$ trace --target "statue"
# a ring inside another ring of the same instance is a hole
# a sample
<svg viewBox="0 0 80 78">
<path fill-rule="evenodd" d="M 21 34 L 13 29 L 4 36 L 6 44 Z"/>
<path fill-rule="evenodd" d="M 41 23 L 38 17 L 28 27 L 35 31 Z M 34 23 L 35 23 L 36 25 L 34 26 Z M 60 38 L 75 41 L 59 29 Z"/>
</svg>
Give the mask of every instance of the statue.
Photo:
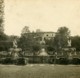
<svg viewBox="0 0 80 78">
<path fill-rule="evenodd" d="M 17 42 L 15 38 L 13 42 L 13 47 L 16 48 L 17 48 Z"/>
<path fill-rule="evenodd" d="M 68 42 L 68 47 L 71 47 L 71 39 L 69 39 Z"/>
</svg>

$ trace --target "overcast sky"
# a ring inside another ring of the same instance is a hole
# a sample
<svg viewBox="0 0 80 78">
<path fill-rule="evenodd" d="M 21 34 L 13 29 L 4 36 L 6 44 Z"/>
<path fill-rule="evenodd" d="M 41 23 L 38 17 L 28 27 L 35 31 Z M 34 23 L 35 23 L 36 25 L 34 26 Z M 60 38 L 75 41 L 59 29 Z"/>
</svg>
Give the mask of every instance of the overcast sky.
<svg viewBox="0 0 80 78">
<path fill-rule="evenodd" d="M 59 27 L 63 26 L 67 26 L 71 31 L 71 35 L 80 35 L 80 0 L 5 0 L 5 6 L 4 10 L 5 14 L 4 16 L 5 20 L 4 25 L 5 23 L 5 33 L 9 35 L 20 35 L 21 31 L 24 26 L 29 26 L 30 30 L 33 31 L 31 30 L 41 29 L 43 31 L 51 31 L 56 32 L 58 28 Z"/>
</svg>

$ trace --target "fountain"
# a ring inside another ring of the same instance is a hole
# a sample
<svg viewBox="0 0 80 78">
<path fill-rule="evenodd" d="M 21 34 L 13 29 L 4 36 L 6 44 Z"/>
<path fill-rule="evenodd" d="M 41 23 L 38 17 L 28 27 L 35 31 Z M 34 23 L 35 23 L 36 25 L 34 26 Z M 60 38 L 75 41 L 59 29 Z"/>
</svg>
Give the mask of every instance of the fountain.
<svg viewBox="0 0 80 78">
<path fill-rule="evenodd" d="M 15 38 L 13 42 L 13 46 L 14 47 L 10 48 L 10 52 L 11 58 L 15 63 L 20 56 L 19 55 L 19 53 L 23 50 L 20 48 L 18 48 L 16 39 Z"/>
<path fill-rule="evenodd" d="M 45 48 L 42 48 L 40 52 L 39 56 L 48 56 L 48 54 L 45 50 Z"/>
<path fill-rule="evenodd" d="M 45 49 L 46 48 L 42 48 L 39 55 L 37 56 L 40 56 L 42 61 L 42 63 L 47 63 L 48 56 L 49 56 Z"/>
</svg>

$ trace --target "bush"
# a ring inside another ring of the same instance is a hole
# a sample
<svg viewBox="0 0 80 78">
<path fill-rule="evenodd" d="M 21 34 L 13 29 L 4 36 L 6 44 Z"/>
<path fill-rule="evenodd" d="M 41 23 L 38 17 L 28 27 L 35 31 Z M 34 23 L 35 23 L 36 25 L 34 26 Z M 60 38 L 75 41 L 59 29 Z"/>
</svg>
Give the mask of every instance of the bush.
<svg viewBox="0 0 80 78">
<path fill-rule="evenodd" d="M 80 64 L 80 59 L 76 58 L 74 58 L 73 57 L 72 64 Z"/>
<path fill-rule="evenodd" d="M 65 58 L 61 58 L 58 60 L 58 64 L 66 64 L 64 65 L 68 64 L 68 60 Z"/>
<path fill-rule="evenodd" d="M 28 60 L 24 58 L 19 58 L 15 61 L 18 63 L 15 64 L 20 65 L 26 65 L 28 62 Z"/>
<path fill-rule="evenodd" d="M 2 59 L 2 64 L 12 64 L 13 62 L 11 58 L 6 58 Z"/>
</svg>

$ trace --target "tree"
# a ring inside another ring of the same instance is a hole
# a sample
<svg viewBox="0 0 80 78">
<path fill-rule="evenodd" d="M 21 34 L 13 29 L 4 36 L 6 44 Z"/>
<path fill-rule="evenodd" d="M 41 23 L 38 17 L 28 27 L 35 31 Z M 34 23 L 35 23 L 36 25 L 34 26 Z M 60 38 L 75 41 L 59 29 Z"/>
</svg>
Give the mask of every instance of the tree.
<svg viewBox="0 0 80 78">
<path fill-rule="evenodd" d="M 26 26 L 22 29 L 22 33 L 20 34 L 30 33 L 29 27 L 27 26 Z"/>
<path fill-rule="evenodd" d="M 74 36 L 70 39 L 72 39 L 72 47 L 76 48 L 77 51 L 80 51 L 80 36 Z"/>
<path fill-rule="evenodd" d="M 15 35 L 10 35 L 12 36 L 8 36 L 8 40 L 9 42 L 13 42 L 15 38 L 18 42 L 19 38 L 19 37 Z"/>
<path fill-rule="evenodd" d="M 4 30 L 3 25 L 3 17 L 4 13 L 3 9 L 4 9 L 3 5 L 4 1 L 2 0 L 0 0 L 0 33 L 3 33 Z"/>
<path fill-rule="evenodd" d="M 35 36 L 35 33 L 26 33 L 22 35 L 21 36 L 18 43 L 19 47 L 20 47 L 25 51 L 36 52 L 40 50 L 40 44 L 36 39 L 34 36 Z"/>
<path fill-rule="evenodd" d="M 4 23 L 3 25 L 4 21 L 4 0 L 0 0 L 0 41 L 5 41 L 9 38 L 8 37 L 4 32 Z"/>
<path fill-rule="evenodd" d="M 70 30 L 66 27 L 60 27 L 57 32 L 54 39 L 54 45 L 56 46 L 53 46 L 57 49 L 60 49 L 66 47 L 67 47 L 68 43 L 67 42 L 70 36 Z"/>
<path fill-rule="evenodd" d="M 54 46 L 53 48 L 54 41 L 53 37 L 52 39 L 47 40 L 49 39 L 45 39 L 46 47 L 48 51 L 54 51 Z"/>
<path fill-rule="evenodd" d="M 1 17 L 0 22 L 0 33 L 3 33 L 4 31 L 3 25 L 2 22 L 3 24 L 3 19 Z"/>
</svg>

